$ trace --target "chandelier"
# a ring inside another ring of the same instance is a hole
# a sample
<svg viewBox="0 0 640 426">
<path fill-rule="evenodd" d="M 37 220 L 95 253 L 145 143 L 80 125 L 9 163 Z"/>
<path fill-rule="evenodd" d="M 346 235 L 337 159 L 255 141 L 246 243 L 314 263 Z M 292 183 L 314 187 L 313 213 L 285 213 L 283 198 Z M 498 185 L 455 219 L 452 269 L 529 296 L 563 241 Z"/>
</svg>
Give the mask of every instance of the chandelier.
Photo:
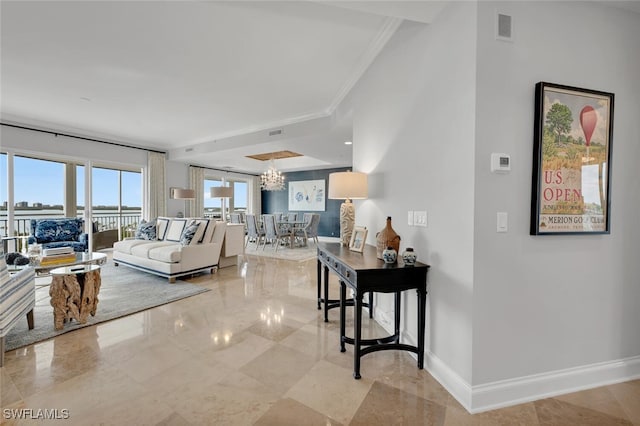
<svg viewBox="0 0 640 426">
<path fill-rule="evenodd" d="M 261 189 L 267 191 L 277 191 L 285 189 L 284 177 L 281 172 L 276 169 L 275 166 L 274 160 L 272 159 L 268 170 L 264 172 L 261 176 Z"/>
</svg>

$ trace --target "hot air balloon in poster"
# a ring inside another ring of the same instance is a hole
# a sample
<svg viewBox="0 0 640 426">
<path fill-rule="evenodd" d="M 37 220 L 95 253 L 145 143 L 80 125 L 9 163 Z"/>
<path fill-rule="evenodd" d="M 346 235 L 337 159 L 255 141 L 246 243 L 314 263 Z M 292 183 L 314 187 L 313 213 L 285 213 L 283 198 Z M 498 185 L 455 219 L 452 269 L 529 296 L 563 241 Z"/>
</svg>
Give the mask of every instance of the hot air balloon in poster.
<svg viewBox="0 0 640 426">
<path fill-rule="evenodd" d="M 581 110 L 580 115 L 580 124 L 583 131 L 585 137 L 586 153 L 586 158 L 582 161 L 588 162 L 590 161 L 589 154 L 589 149 L 592 136 L 597 123 L 597 116 L 596 112 L 593 107 L 587 105 Z"/>
</svg>

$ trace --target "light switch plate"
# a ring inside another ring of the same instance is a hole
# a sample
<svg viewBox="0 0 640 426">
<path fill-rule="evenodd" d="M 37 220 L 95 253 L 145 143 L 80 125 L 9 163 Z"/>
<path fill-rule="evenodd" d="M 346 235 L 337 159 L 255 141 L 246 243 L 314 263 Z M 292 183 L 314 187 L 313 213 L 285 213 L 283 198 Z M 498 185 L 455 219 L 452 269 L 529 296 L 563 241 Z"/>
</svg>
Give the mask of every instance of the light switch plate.
<svg viewBox="0 0 640 426">
<path fill-rule="evenodd" d="M 414 212 L 412 211 L 408 211 L 408 224 L 409 226 L 413 226 L 414 224 Z"/>
<path fill-rule="evenodd" d="M 427 212 L 425 211 L 414 211 L 414 222 L 415 226 L 423 227 L 427 227 Z"/>
<path fill-rule="evenodd" d="M 497 232 L 501 232 L 504 233 L 508 231 L 508 216 L 507 212 L 497 212 Z"/>
</svg>

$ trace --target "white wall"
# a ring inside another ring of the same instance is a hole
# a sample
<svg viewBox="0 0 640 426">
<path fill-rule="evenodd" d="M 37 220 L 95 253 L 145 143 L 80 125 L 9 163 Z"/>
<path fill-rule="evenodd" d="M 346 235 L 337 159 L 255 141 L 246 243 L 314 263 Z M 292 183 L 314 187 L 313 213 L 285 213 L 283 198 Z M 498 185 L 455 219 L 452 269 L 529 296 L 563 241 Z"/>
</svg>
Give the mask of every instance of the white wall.
<svg viewBox="0 0 640 426">
<path fill-rule="evenodd" d="M 640 170 L 637 163 L 640 158 L 640 57 L 637 46 L 640 41 L 640 15 L 594 3 L 522 2 L 479 2 L 476 158 L 473 342 L 473 385 L 632 357 L 640 355 L 640 234 L 637 217 L 640 206 Z M 547 236 L 528 236 L 529 227 L 535 83 L 544 81 L 615 93 L 614 125 L 611 188 L 611 235 Z M 494 14 L 498 10 L 512 16 L 515 40 L 512 44 L 494 39 Z M 491 174 L 489 169 L 491 151 L 511 153 L 512 173 L 505 175 Z M 496 211 L 509 212 L 509 233 L 496 234 Z"/>
<path fill-rule="evenodd" d="M 357 224 L 370 228 L 368 242 L 372 244 L 387 215 L 392 216 L 394 229 L 403 237 L 401 247 L 414 246 L 420 261 L 430 263 L 427 336 L 429 368 L 469 410 L 476 411 L 640 375 L 640 230 L 635 219 L 640 208 L 640 173 L 636 164 L 640 156 L 640 59 L 636 45 L 640 38 L 640 16 L 592 2 L 451 2 L 432 25 L 403 24 L 340 108 L 354 113 L 354 169 L 370 173 L 370 199 L 356 202 Z M 616 93 L 611 188 L 611 235 L 529 236 L 529 221 L 533 136 L 534 85 L 540 80 Z M 515 42 L 494 40 L 495 10 L 513 15 Z M 512 171 L 506 175 L 490 174 L 490 153 L 511 153 Z M 404 338 L 415 339 L 415 302 L 412 294 L 406 301 Z M 428 210 L 428 229 L 406 226 L 407 210 Z M 391 316 L 390 297 L 381 297 L 374 312 L 381 323 L 388 327 Z M 495 233 L 497 211 L 509 212 L 509 233 Z"/>
<path fill-rule="evenodd" d="M 474 160 L 476 3 L 456 3 L 447 7 L 436 23 L 430 26 L 406 22 L 400 28 L 351 93 L 344 110 L 353 109 L 354 170 L 369 172 L 369 200 L 356 201 L 356 222 L 369 228 L 368 242 L 374 244 L 376 232 L 383 228 L 386 216 L 392 216 L 394 228 L 402 237 L 400 250 L 414 246 L 420 261 L 430 264 L 427 321 L 427 347 L 432 353 L 428 360 L 439 359 L 467 383 L 471 383 L 473 267 L 473 218 Z M 415 292 L 405 294 L 403 319 L 407 318 L 404 338 L 416 342 L 416 307 Z M 388 325 L 393 319 L 391 297 L 379 297 L 374 312 L 382 323 Z M 429 225 L 427 229 L 407 226 L 407 210 L 428 210 Z M 456 28 L 456 36 L 452 37 L 451 28 Z"/>
</svg>

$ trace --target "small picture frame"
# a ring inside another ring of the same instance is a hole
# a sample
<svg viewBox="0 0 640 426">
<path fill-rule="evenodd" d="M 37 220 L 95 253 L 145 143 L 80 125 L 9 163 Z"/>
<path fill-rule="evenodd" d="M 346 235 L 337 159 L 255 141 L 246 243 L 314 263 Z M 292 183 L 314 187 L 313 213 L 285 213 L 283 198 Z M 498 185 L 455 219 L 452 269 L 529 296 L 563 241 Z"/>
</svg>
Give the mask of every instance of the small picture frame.
<svg viewBox="0 0 640 426">
<path fill-rule="evenodd" d="M 366 227 L 360 227 L 356 226 L 353 231 L 350 242 L 349 247 L 350 250 L 362 253 L 364 249 L 365 243 L 366 243 L 367 231 Z"/>
</svg>

